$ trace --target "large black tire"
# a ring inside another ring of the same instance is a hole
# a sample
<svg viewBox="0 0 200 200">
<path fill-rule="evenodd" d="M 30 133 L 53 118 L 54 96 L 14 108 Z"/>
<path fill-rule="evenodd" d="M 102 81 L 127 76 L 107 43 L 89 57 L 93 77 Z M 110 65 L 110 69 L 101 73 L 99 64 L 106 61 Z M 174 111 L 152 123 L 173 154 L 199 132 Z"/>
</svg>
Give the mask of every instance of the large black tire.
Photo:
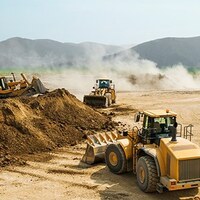
<svg viewBox="0 0 200 200">
<path fill-rule="evenodd" d="M 139 158 L 137 165 L 137 181 L 140 189 L 145 192 L 155 192 L 156 190 L 156 186 L 159 181 L 159 177 L 158 177 L 156 165 L 154 159 L 149 156 L 143 156 Z"/>
<path fill-rule="evenodd" d="M 105 161 L 107 166 L 110 170 L 112 172 L 116 174 L 120 174 L 126 172 L 127 170 L 127 162 L 126 157 L 124 151 L 120 145 L 118 144 L 110 144 L 107 148 L 105 154 Z"/>
</svg>

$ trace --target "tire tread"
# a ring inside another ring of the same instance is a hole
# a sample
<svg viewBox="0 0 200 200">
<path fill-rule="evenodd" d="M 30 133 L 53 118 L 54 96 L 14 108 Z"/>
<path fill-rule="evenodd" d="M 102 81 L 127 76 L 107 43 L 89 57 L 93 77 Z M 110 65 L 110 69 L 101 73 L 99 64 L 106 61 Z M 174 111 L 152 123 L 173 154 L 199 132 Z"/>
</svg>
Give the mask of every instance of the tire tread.
<svg viewBox="0 0 200 200">
<path fill-rule="evenodd" d="M 111 170 L 109 171 L 111 171 L 116 174 L 121 174 L 126 172 L 127 170 L 127 162 L 125 154 L 123 149 L 120 144 L 110 144 L 107 148 L 105 154 L 105 159 L 107 167 Z M 121 164 L 120 169 L 117 170 L 113 167 L 112 166 L 109 162 L 108 156 L 109 152 L 112 149 L 113 152 L 118 151 L 121 157 Z"/>
<path fill-rule="evenodd" d="M 147 193 L 153 192 L 157 191 L 156 190 L 157 183 L 159 182 L 159 178 L 157 172 L 157 170 L 155 162 L 152 157 L 148 156 L 144 156 L 140 158 L 141 160 L 142 158 L 145 163 L 147 167 L 148 175 L 147 187 L 144 190 L 144 192 L 149 192 Z"/>
</svg>

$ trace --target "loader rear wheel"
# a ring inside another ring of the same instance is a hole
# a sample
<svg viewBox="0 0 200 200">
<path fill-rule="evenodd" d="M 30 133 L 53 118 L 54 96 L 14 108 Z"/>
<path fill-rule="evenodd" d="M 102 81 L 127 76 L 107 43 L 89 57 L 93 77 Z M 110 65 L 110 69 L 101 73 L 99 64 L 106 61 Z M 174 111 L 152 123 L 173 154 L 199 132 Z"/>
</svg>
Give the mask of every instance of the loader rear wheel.
<svg viewBox="0 0 200 200">
<path fill-rule="evenodd" d="M 156 186 L 159 181 L 159 177 L 158 177 L 156 165 L 153 159 L 149 156 L 143 156 L 139 158 L 137 165 L 137 181 L 140 189 L 145 192 L 155 192 L 156 190 Z"/>
<path fill-rule="evenodd" d="M 107 148 L 105 154 L 105 159 L 107 167 L 111 170 L 110 171 L 116 174 L 120 174 L 126 172 L 127 168 L 127 162 L 126 157 L 124 151 L 120 145 L 118 144 L 110 144 Z"/>
</svg>

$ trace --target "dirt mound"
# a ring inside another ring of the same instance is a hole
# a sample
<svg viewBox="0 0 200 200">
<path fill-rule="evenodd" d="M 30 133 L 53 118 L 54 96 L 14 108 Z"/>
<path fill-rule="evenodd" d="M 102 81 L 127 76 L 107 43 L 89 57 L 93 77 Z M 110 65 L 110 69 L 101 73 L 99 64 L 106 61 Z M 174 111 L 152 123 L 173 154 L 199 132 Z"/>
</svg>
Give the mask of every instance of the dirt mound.
<svg viewBox="0 0 200 200">
<path fill-rule="evenodd" d="M 24 97 L 1 100 L 0 103 L 1 110 L 0 115 L 0 164 L 5 163 L 5 155 L 7 155 L 7 162 L 9 156 L 6 154 L 17 155 L 23 153 L 31 153 L 41 151 L 47 151 L 67 144 L 72 145 L 83 139 L 90 130 L 95 130 L 104 129 L 110 126 L 108 118 L 102 115 L 91 108 L 85 105 L 64 89 L 58 89 L 43 96 L 33 97 Z"/>
</svg>

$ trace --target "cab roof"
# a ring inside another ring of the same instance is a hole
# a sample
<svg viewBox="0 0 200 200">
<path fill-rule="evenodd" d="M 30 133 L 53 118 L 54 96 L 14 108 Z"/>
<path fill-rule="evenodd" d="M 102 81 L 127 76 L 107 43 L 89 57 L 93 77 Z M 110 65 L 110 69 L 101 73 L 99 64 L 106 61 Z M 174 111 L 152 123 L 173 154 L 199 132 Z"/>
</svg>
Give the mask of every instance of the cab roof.
<svg viewBox="0 0 200 200">
<path fill-rule="evenodd" d="M 0 76 L 0 78 L 8 78 L 13 79 L 13 77 L 11 76 Z"/>
<path fill-rule="evenodd" d="M 167 109 L 165 110 L 148 110 L 144 111 L 144 114 L 148 115 L 146 116 L 155 117 L 176 117 L 177 115 L 178 114 L 174 112 Z"/>
<path fill-rule="evenodd" d="M 96 80 L 100 81 L 113 81 L 111 79 L 103 78 L 101 78 Z"/>
</svg>

